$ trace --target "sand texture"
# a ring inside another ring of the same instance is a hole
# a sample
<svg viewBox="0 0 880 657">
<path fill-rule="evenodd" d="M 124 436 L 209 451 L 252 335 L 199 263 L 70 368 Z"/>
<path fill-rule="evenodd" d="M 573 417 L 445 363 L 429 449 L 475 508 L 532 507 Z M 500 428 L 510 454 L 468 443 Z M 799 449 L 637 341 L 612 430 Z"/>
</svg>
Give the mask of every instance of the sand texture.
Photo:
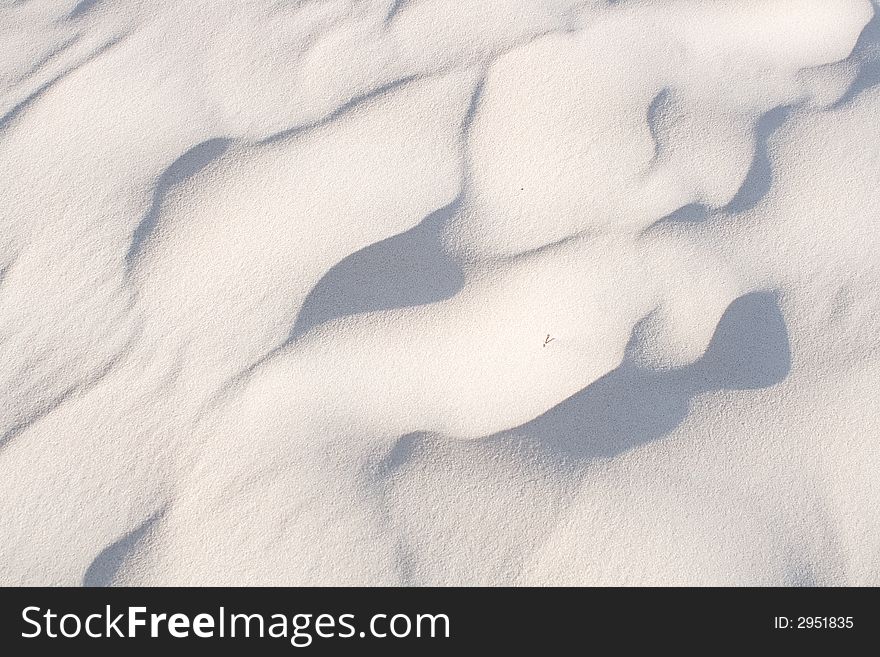
<svg viewBox="0 0 880 657">
<path fill-rule="evenodd" d="M 4 0 L 0 13 L 0 584 L 49 585 L 581 585 L 880 585 L 880 3 L 876 0 Z"/>
</svg>

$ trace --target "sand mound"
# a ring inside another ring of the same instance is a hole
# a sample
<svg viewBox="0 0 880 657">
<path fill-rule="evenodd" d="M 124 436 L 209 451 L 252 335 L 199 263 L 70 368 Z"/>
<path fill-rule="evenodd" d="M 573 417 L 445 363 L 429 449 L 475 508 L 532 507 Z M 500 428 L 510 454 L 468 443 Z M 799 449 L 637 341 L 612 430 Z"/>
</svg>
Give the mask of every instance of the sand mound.
<svg viewBox="0 0 880 657">
<path fill-rule="evenodd" d="M 212 1 L 32 0 L 0 2 L 0 499 L 0 583 L 22 584 L 877 584 L 880 571 L 880 228 L 880 8 L 875 0 L 530 0 Z"/>
</svg>

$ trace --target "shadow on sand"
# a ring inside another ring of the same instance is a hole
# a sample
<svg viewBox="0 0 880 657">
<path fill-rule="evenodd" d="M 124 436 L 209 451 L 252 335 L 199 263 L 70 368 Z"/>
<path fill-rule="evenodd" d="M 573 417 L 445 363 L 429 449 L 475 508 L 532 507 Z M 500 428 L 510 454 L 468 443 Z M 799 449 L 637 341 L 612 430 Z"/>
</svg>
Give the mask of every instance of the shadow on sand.
<svg viewBox="0 0 880 657">
<path fill-rule="evenodd" d="M 733 301 L 721 318 L 705 354 L 691 365 L 667 370 L 649 370 L 634 364 L 632 356 L 640 341 L 641 323 L 634 328 L 624 360 L 620 366 L 534 419 L 518 427 L 488 436 L 482 440 L 456 443 L 453 453 L 466 462 L 471 450 L 501 451 L 540 455 L 565 467 L 574 467 L 593 459 L 611 457 L 662 437 L 676 428 L 686 417 L 691 401 L 696 395 L 715 390 L 745 390 L 769 387 L 783 380 L 790 371 L 791 359 L 788 334 L 775 292 L 751 292 Z M 424 447 L 430 449 L 436 438 L 424 433 L 413 433 L 401 437 L 383 460 L 381 471 L 396 471 Z"/>
</svg>

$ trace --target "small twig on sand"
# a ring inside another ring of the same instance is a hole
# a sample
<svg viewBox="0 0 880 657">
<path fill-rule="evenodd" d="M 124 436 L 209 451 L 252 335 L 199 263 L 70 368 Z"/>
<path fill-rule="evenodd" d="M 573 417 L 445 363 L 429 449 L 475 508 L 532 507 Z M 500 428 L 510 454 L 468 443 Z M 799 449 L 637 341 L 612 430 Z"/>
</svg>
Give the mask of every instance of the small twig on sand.
<svg viewBox="0 0 880 657">
<path fill-rule="evenodd" d="M 547 335 L 542 346 L 542 347 L 546 347 L 550 342 L 554 340 L 554 338 L 551 338 L 549 333 Z"/>
</svg>

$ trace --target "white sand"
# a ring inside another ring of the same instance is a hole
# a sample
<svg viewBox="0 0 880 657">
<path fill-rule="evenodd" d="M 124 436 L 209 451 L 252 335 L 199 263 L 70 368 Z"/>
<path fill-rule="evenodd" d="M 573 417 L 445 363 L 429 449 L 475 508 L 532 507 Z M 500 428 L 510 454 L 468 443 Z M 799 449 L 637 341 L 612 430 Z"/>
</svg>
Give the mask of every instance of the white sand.
<svg viewBox="0 0 880 657">
<path fill-rule="evenodd" d="M 4 0 L 0 10 L 0 584 L 880 584 L 880 7 L 876 0 L 316 0 L 260 1 Z"/>
</svg>

